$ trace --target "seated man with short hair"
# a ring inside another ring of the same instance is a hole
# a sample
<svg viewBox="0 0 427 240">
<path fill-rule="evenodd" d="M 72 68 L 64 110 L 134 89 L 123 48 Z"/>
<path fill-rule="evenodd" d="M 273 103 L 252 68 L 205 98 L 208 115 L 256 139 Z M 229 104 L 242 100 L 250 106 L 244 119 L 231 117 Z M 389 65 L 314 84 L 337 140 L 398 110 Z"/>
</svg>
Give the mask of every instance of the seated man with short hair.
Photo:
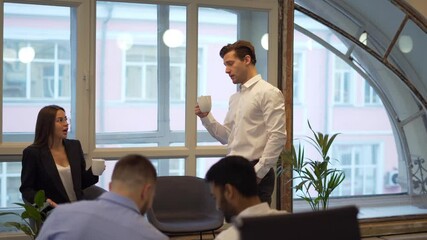
<svg viewBox="0 0 427 240">
<path fill-rule="evenodd" d="M 103 193 L 98 199 L 90 201 L 81 201 L 69 204 L 62 204 L 55 208 L 49 216 L 43 225 L 37 240 L 91 240 L 95 239 L 110 240 L 115 240 L 119 239 L 128 240 L 164 240 L 169 238 L 163 234 L 152 226 L 143 216 L 152 204 L 157 176 L 155 168 L 148 159 L 140 155 L 129 155 L 120 159 L 116 164 L 114 168 L 109 188 L 110 192 Z"/>
</svg>

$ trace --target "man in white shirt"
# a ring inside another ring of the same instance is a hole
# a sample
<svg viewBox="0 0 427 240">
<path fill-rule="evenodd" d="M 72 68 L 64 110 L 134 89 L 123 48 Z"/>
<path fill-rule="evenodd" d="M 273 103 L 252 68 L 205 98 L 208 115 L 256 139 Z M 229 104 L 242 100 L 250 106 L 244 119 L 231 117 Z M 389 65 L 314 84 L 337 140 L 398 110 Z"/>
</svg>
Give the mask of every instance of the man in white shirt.
<svg viewBox="0 0 427 240">
<path fill-rule="evenodd" d="M 275 209 L 271 209 L 267 203 L 261 201 L 257 193 L 257 184 L 256 175 L 254 169 L 246 158 L 239 156 L 227 156 L 216 163 L 207 171 L 205 179 L 210 185 L 211 191 L 216 201 L 216 205 L 224 214 L 225 219 L 227 222 L 231 222 L 236 219 L 247 217 L 251 217 L 283 213 L 287 213 L 284 211 L 279 211 Z M 214 240 L 239 240 L 239 233 L 237 229 L 233 224 L 230 227 L 220 233 Z"/>
<path fill-rule="evenodd" d="M 257 73 L 256 65 L 256 57 L 254 48 L 250 42 L 240 40 L 234 43 L 225 46 L 220 50 L 220 55 L 223 59 L 225 67 L 225 71 L 230 77 L 233 83 L 240 85 L 240 90 L 231 96 L 229 102 L 229 110 L 226 116 L 223 124 L 218 123 L 210 112 L 202 112 L 197 104 L 195 110 L 195 114 L 201 118 L 202 123 L 211 135 L 223 144 L 227 144 L 228 155 L 239 155 L 244 157 L 251 161 L 255 169 L 259 186 L 259 192 L 258 194 L 263 202 L 271 203 L 271 195 L 274 188 L 275 180 L 274 167 L 286 141 L 285 115 L 284 98 L 280 90 L 269 83 L 262 79 L 261 75 Z"/>
</svg>

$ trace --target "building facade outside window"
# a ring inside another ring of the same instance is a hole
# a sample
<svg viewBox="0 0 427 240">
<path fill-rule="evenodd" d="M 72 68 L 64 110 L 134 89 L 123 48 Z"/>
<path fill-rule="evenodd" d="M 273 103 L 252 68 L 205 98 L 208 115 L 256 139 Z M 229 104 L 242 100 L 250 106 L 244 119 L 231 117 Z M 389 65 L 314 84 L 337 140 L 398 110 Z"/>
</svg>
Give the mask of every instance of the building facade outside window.
<svg viewBox="0 0 427 240">
<path fill-rule="evenodd" d="M 381 105 L 381 101 L 378 95 L 379 94 L 376 94 L 373 88 L 367 83 L 366 81 L 364 91 L 365 89 L 364 96 L 364 100 L 366 105 Z"/>
<path fill-rule="evenodd" d="M 352 104 L 354 100 L 354 95 L 353 91 L 355 89 L 353 85 L 355 80 L 354 79 L 354 75 L 352 70 L 350 66 L 348 66 L 345 62 L 338 58 L 333 58 L 335 59 L 334 64 L 334 100 L 335 104 Z"/>
</svg>

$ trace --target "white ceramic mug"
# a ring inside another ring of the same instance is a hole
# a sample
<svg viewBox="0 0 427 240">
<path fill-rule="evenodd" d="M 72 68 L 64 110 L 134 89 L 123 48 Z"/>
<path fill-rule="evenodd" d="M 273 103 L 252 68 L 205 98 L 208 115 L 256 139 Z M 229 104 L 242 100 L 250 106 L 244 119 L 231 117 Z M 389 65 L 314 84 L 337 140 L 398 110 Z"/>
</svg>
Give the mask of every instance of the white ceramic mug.
<svg viewBox="0 0 427 240">
<path fill-rule="evenodd" d="M 92 166 L 91 164 L 92 172 L 93 174 L 99 176 L 103 173 L 106 167 L 104 159 L 92 159 Z"/>
<path fill-rule="evenodd" d="M 211 101 L 211 96 L 209 95 L 205 96 L 199 96 L 197 100 L 200 109 L 202 113 L 210 112 L 211 110 L 211 106 L 212 108 Z"/>
</svg>

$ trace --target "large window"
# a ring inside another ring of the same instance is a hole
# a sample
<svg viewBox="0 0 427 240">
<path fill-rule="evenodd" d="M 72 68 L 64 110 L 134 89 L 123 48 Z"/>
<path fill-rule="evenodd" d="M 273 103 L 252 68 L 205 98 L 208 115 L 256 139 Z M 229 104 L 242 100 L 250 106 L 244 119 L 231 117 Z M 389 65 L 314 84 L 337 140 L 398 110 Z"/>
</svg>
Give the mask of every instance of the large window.
<svg viewBox="0 0 427 240">
<path fill-rule="evenodd" d="M 222 60 L 219 55 L 220 48 L 241 38 L 252 41 L 256 47 L 259 71 L 265 79 L 275 83 L 275 74 L 269 74 L 268 63 L 268 48 L 261 45 L 261 38 L 268 35 L 269 14 L 266 10 L 218 8 L 201 7 L 197 8 L 197 36 L 188 37 L 187 10 L 186 6 L 174 5 L 129 3 L 108 1 L 97 1 L 97 58 L 96 97 L 95 101 L 96 107 L 96 146 L 101 151 L 118 148 L 150 148 L 153 152 L 158 147 L 180 147 L 194 143 L 203 146 L 218 146 L 219 142 L 210 136 L 198 120 L 194 122 L 194 101 L 198 95 L 211 95 L 213 100 L 213 108 L 212 112 L 218 121 L 222 123 L 228 108 L 228 99 L 237 89 L 225 72 Z M 188 162 L 177 164 L 161 158 L 156 165 L 162 175 L 178 173 L 183 174 L 189 167 Z M 187 123 L 190 116 L 190 124 L 197 124 L 197 138 L 190 137 L 186 143 L 186 138 L 194 129 L 189 131 Z M 198 172 L 204 173 L 210 165 L 204 164 L 202 156 L 195 164 Z M 223 156 L 224 152 L 222 148 L 216 155 Z M 194 39 L 199 40 L 187 46 Z M 189 58 L 192 62 L 188 65 Z"/>
<path fill-rule="evenodd" d="M 301 77 L 294 78 L 295 85 L 299 86 L 301 82 L 305 82 L 303 93 L 296 93 L 301 96 L 305 96 L 303 100 L 294 103 L 294 136 L 296 140 L 311 134 L 306 123 L 308 119 L 315 130 L 330 134 L 339 133 L 331 152 L 333 159 L 331 163 L 333 167 L 343 170 L 346 177 L 341 186 L 333 193 L 334 197 L 367 196 L 406 192 L 406 187 L 398 184 L 392 184 L 387 180 L 391 174 L 398 172 L 403 173 L 406 169 L 401 169 L 393 131 L 385 107 L 379 103 L 379 96 L 368 83 L 366 75 L 362 75 L 348 62 L 341 59 L 345 55 L 333 54 L 341 51 L 332 52 L 333 48 L 329 49 L 318 44 L 305 44 L 320 36 L 328 36 L 325 46 L 329 44 L 339 47 L 343 50 L 344 45 L 340 39 L 332 34 L 327 28 L 319 28 L 317 24 L 309 20 L 303 15 L 297 14 L 295 21 L 311 33 L 306 35 L 299 31 L 295 31 L 295 52 L 299 54 L 306 54 L 306 58 L 295 57 L 300 62 L 294 63 L 295 72 Z M 308 145 L 307 156 L 317 156 Z M 319 66 L 314 71 L 307 66 Z M 376 108 L 369 107 L 376 103 Z"/>
<path fill-rule="evenodd" d="M 97 1 L 97 67 L 98 71 L 96 83 L 96 143 L 98 147 L 146 147 L 183 145 L 185 141 L 185 113 L 186 91 L 186 16 L 187 12 L 186 7 L 182 6 L 132 3 L 123 3 L 108 1 Z"/>
<path fill-rule="evenodd" d="M 20 160 L 23 149 L 33 141 L 35 124 L 38 112 L 43 106 L 54 104 L 64 107 L 72 123 L 68 137 L 80 139 L 89 165 L 91 158 L 106 158 L 111 171 L 116 160 L 125 154 L 139 152 L 151 158 L 160 175 L 203 175 L 212 163 L 225 154 L 225 149 L 201 127 L 194 112 L 197 95 L 212 95 L 215 115 L 218 121 L 222 121 L 227 110 L 228 99 L 237 89 L 225 74 L 222 60 L 218 54 L 220 47 L 241 38 L 252 41 L 257 49 L 258 69 L 265 79 L 276 85 L 277 79 L 277 66 L 269 63 L 277 60 L 277 39 L 268 39 L 269 32 L 277 36 L 277 1 L 269 1 L 254 4 L 249 8 L 241 4 L 228 3 L 221 7 L 205 5 L 191 8 L 179 1 L 175 4 L 114 1 L 96 1 L 96 8 L 91 8 L 92 0 L 51 1 L 37 0 L 29 4 L 4 2 L 3 81 L 2 116 L 0 141 L 12 144 L 0 146 L 5 149 L 0 156 L 1 207 L 10 207 L 20 199 Z M 100 185 L 106 187 L 110 177 L 107 173 L 100 178 Z M 268 46 L 273 51 L 268 55 Z M 96 15 L 95 21 L 90 20 Z"/>
<path fill-rule="evenodd" d="M 1 160 L 6 162 L 0 162 L 0 207 L 12 207 L 14 202 L 21 202 L 21 195 L 19 191 L 21 166 L 20 162 L 12 162 L 20 159 L 16 156 L 22 153 L 22 149 L 33 141 L 36 118 L 40 108 L 46 105 L 53 104 L 62 105 L 72 120 L 76 118 L 75 104 L 76 74 L 73 62 L 72 55 L 76 55 L 76 49 L 71 40 L 73 35 L 71 28 L 73 21 L 72 14 L 74 10 L 70 7 L 15 3 L 4 3 L 3 76 L 2 80 L 3 94 L 2 102 L 3 106 L 1 114 L 2 118 L 2 143 L 14 144 L 15 150 L 6 147 L 2 152 L 6 156 L 0 156 Z M 74 138 L 76 133 L 74 125 L 70 130 L 69 137 Z M 13 157 L 6 155 L 13 152 Z"/>
<path fill-rule="evenodd" d="M 71 92 L 73 88 L 71 56 L 73 49 L 71 43 L 71 20 L 69 7 L 48 6 L 29 4 L 4 3 L 4 7 L 3 74 L 3 112 L 2 116 L 3 124 L 3 141 L 13 142 L 22 141 L 32 141 L 36 117 L 38 111 L 42 106 L 55 103 L 61 105 L 70 113 L 72 98 Z M 47 25 L 46 22 L 55 22 L 55 25 Z"/>
</svg>

